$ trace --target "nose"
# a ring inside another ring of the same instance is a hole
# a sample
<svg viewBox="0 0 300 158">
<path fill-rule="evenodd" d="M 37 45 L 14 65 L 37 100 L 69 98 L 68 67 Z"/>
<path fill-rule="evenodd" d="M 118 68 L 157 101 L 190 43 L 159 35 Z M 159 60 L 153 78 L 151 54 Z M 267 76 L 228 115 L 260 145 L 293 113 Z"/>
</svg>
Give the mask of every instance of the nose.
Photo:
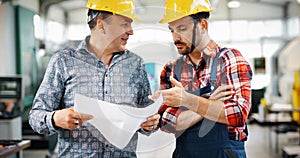
<svg viewBox="0 0 300 158">
<path fill-rule="evenodd" d="M 177 33 L 173 32 L 172 35 L 174 41 L 176 41 L 180 40 L 181 36 Z"/>
<path fill-rule="evenodd" d="M 129 26 L 126 32 L 126 34 L 131 35 L 135 34 L 134 33 L 133 30 L 131 26 Z"/>
<path fill-rule="evenodd" d="M 126 32 L 128 35 L 133 35 L 134 33 L 132 29 Z"/>
</svg>

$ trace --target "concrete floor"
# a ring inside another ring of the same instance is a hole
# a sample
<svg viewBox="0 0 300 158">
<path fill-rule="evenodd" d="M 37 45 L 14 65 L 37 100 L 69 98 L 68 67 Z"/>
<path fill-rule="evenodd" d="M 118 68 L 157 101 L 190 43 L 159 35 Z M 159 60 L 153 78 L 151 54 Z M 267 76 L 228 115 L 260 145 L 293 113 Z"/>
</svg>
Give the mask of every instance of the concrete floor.
<svg viewBox="0 0 300 158">
<path fill-rule="evenodd" d="M 274 132 L 270 130 L 268 126 L 262 126 L 254 123 L 248 126 L 249 132 L 249 137 L 247 143 L 246 141 L 246 146 L 247 158 L 281 158 L 282 153 L 281 148 L 287 145 L 297 145 L 299 142 L 299 132 L 291 132 L 284 134 L 278 134 L 279 149 L 276 153 L 275 146 L 275 140 L 276 136 Z M 141 136 L 139 141 L 138 150 L 138 158 L 170 158 L 175 145 L 173 136 L 171 135 L 160 132 L 156 132 L 156 133 L 149 137 Z M 48 153 L 48 150 L 23 150 L 23 158 L 45 158 Z M 149 143 L 150 140 L 155 140 L 156 143 Z M 142 143 L 146 141 L 148 143 Z M 268 141 L 271 140 L 271 143 Z M 55 158 L 56 156 L 51 157 Z"/>
</svg>

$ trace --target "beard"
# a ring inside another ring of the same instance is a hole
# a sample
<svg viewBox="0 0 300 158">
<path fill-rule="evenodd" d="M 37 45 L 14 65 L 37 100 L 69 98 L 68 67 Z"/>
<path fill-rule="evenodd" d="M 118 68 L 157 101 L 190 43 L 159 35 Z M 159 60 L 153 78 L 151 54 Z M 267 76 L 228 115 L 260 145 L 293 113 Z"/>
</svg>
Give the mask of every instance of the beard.
<svg viewBox="0 0 300 158">
<path fill-rule="evenodd" d="M 178 50 L 179 54 L 184 55 L 189 55 L 187 54 L 191 53 L 191 47 L 189 47 L 186 43 L 178 41 L 175 41 L 174 43 L 176 46 Z M 178 46 L 179 45 L 181 46 Z"/>
</svg>

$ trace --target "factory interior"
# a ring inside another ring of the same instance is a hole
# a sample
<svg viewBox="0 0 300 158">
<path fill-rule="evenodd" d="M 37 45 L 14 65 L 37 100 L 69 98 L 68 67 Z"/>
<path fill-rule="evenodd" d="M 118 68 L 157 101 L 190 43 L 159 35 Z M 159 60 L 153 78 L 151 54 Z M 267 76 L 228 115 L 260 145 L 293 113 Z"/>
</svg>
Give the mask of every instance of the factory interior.
<svg viewBox="0 0 300 158">
<path fill-rule="evenodd" d="M 249 63 L 253 72 L 251 84 L 251 109 L 247 121 L 249 136 L 245 144 L 246 153 L 248 158 L 300 158 L 300 9 L 300 0 L 209 0 L 213 8 L 209 21 L 209 35 L 216 42 L 229 48 L 237 48 Z M 28 122 L 29 113 L 32 107 L 34 97 L 42 81 L 50 59 L 54 54 L 67 47 L 76 47 L 90 32 L 87 22 L 87 10 L 85 6 L 88 0 L 0 0 L 0 148 L 0 158 L 4 157 L 13 158 L 17 157 L 26 158 L 56 158 L 58 150 L 57 143 L 57 135 L 44 135 L 34 132 Z M 164 64 L 179 56 L 167 24 L 160 24 L 159 20 L 163 17 L 165 0 L 135 0 L 136 13 L 141 22 L 133 22 L 132 27 L 134 34 L 129 39 L 126 48 L 141 56 L 149 69 L 148 75 L 152 91 L 159 90 L 159 76 Z M 175 135 L 158 131 L 149 136 L 139 135 L 137 153 L 137 158 L 171 158 L 175 145 Z"/>
</svg>

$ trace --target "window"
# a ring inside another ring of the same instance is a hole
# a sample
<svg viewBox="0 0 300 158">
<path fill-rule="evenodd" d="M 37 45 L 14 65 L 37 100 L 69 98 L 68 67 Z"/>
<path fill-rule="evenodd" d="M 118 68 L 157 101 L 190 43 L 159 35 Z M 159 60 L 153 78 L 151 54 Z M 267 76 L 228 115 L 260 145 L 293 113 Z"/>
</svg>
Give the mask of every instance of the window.
<svg viewBox="0 0 300 158">
<path fill-rule="evenodd" d="M 249 33 L 248 25 L 248 21 L 241 20 L 239 21 L 232 21 L 231 24 L 231 40 L 234 41 L 243 41 L 248 40 L 248 31 Z"/>
<path fill-rule="evenodd" d="M 47 40 L 52 42 L 55 43 L 63 43 L 65 39 L 64 38 L 64 27 L 61 23 L 52 21 L 48 21 L 47 26 L 47 30 L 46 34 Z"/>
<path fill-rule="evenodd" d="M 263 31 L 265 32 L 264 36 L 269 37 L 279 37 L 283 35 L 283 24 L 282 20 L 266 20 L 264 23 L 264 28 L 263 26 L 264 30 Z"/>
<path fill-rule="evenodd" d="M 219 41 L 229 41 L 230 39 L 230 25 L 229 21 L 212 21 L 209 27 L 209 34 L 214 40 Z"/>
<path fill-rule="evenodd" d="M 90 30 L 87 24 L 79 24 L 75 25 L 71 25 L 68 27 L 67 34 L 67 39 L 70 41 L 74 41 L 83 40 L 86 36 L 90 34 Z"/>
<path fill-rule="evenodd" d="M 35 38 L 39 39 L 43 39 L 44 37 L 44 33 L 43 35 L 44 31 L 44 26 L 43 26 L 41 21 L 42 21 L 39 15 L 35 14 L 37 15 L 34 15 L 34 30 Z"/>
<path fill-rule="evenodd" d="M 294 37 L 299 35 L 300 34 L 299 29 L 299 18 L 295 17 L 291 18 L 290 17 L 287 21 L 288 33 L 289 37 Z"/>
</svg>

